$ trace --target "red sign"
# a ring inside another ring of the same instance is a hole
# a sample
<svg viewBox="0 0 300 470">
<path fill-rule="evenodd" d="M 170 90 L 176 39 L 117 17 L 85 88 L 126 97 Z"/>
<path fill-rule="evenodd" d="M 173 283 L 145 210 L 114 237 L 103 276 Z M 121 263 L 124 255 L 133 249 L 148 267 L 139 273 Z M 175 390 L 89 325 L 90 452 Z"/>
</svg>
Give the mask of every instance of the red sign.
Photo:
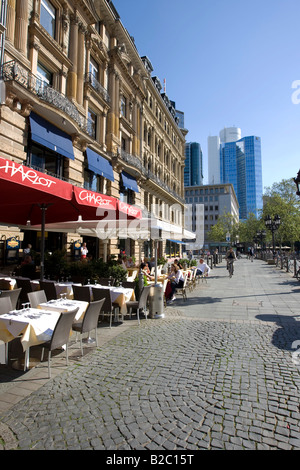
<svg viewBox="0 0 300 470">
<path fill-rule="evenodd" d="M 7 159 L 0 157 L 0 179 L 9 182 L 19 184 L 38 191 L 59 197 L 64 199 L 71 200 L 72 196 L 72 185 L 53 177 Z"/>
<path fill-rule="evenodd" d="M 99 208 L 109 210 L 117 210 L 117 199 L 113 198 L 113 197 L 94 192 L 90 190 L 81 188 L 74 186 L 74 191 L 77 203 L 83 205 L 95 208 Z"/>
<path fill-rule="evenodd" d="M 119 211 L 131 217 L 138 218 L 138 219 L 142 218 L 142 211 L 140 208 L 133 206 L 121 201 L 118 201 L 118 205 Z"/>
</svg>

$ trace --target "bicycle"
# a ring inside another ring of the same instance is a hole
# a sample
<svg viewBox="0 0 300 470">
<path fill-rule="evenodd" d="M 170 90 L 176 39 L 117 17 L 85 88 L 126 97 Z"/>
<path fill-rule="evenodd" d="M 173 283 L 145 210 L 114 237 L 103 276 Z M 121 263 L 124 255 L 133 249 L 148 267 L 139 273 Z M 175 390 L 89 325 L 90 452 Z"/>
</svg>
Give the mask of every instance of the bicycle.
<svg viewBox="0 0 300 470">
<path fill-rule="evenodd" d="M 232 261 L 228 261 L 228 265 L 229 277 L 231 278 L 233 274 L 234 270 L 233 263 L 233 259 Z"/>
</svg>

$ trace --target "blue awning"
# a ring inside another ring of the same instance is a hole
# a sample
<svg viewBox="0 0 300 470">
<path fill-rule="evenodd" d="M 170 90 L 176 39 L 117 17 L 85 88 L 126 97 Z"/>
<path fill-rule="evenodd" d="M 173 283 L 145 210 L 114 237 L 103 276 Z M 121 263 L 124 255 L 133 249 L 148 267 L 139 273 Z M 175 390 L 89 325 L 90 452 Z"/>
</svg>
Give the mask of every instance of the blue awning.
<svg viewBox="0 0 300 470">
<path fill-rule="evenodd" d="M 127 189 L 134 191 L 138 193 L 139 192 L 137 182 L 135 178 L 129 174 L 123 171 L 121 174 L 124 187 Z"/>
<path fill-rule="evenodd" d="M 179 240 L 168 239 L 168 241 L 173 242 L 179 244 L 185 244 L 187 243 Z"/>
<path fill-rule="evenodd" d="M 108 179 L 112 181 L 114 181 L 113 169 L 111 163 L 106 159 L 97 153 L 92 150 L 87 148 L 86 151 L 88 162 L 88 167 L 91 171 Z"/>
<path fill-rule="evenodd" d="M 49 149 L 54 151 L 70 159 L 74 160 L 74 156 L 73 145 L 71 137 L 67 134 L 58 128 L 41 117 L 32 112 L 29 119 L 30 119 L 31 137 L 33 141 L 38 143 Z"/>
</svg>

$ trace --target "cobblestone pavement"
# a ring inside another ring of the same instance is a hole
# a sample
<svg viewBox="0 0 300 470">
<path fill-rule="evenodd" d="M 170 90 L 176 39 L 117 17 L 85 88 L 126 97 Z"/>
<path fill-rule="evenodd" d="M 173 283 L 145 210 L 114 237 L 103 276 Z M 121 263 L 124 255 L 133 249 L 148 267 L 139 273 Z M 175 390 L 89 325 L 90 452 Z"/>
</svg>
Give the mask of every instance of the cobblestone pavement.
<svg viewBox="0 0 300 470">
<path fill-rule="evenodd" d="M 0 448 L 10 449 L 73 450 L 77 449 L 134 450 L 162 450 L 237 449 L 300 449 L 300 372 L 294 341 L 300 341 L 299 306 L 300 284 L 289 274 L 259 260 L 251 261 L 243 259 L 236 262 L 234 277 L 229 279 L 224 263 L 214 268 L 208 281 L 201 282 L 189 295 L 186 303 L 180 298 L 167 307 L 164 319 L 142 320 L 140 328 L 135 322 L 125 321 L 129 327 L 81 359 L 73 359 L 67 368 L 6 410 L 0 411 Z M 10 388 L 11 397 L 15 392 Z"/>
</svg>

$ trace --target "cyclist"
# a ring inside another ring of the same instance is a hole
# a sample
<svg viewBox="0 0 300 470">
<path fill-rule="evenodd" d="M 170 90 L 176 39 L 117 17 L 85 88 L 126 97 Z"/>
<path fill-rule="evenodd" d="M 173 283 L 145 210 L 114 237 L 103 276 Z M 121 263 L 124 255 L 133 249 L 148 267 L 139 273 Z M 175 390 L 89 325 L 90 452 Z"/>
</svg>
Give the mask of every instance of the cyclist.
<svg viewBox="0 0 300 470">
<path fill-rule="evenodd" d="M 236 257 L 232 247 L 230 247 L 230 248 L 227 252 L 225 258 L 227 261 L 227 268 L 229 271 L 229 277 L 232 277 L 234 269 L 233 268 L 233 264 L 236 259 Z"/>
</svg>

